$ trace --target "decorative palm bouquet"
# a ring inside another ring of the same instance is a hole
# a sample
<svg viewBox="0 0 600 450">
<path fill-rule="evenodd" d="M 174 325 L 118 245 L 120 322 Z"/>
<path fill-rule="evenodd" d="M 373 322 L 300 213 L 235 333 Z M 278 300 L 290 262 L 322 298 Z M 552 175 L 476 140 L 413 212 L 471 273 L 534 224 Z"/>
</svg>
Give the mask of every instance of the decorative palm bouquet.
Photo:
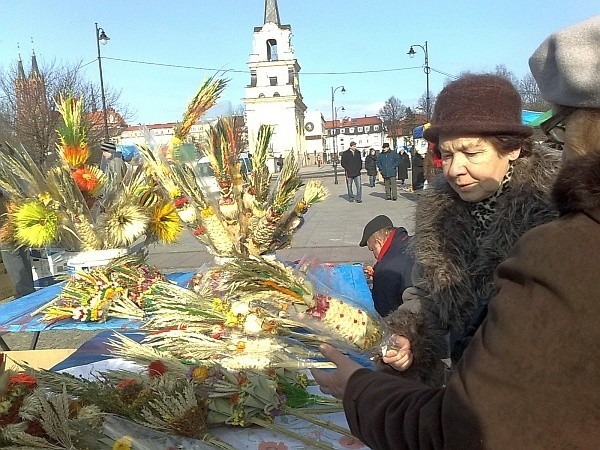
<svg viewBox="0 0 600 450">
<path fill-rule="evenodd" d="M 92 376 L 88 379 L 28 368 L 21 372 L 5 372 L 0 378 L 7 381 L 0 386 L 0 398 L 5 409 L 0 409 L 0 443 L 11 448 L 54 448 L 58 449 L 111 448 L 131 448 L 132 441 L 136 440 L 141 427 L 165 434 L 204 441 L 208 448 L 234 449 L 210 433 L 211 429 L 218 426 L 247 426 L 258 425 L 299 440 L 310 448 L 332 448 L 308 436 L 301 435 L 273 421 L 278 415 L 291 415 L 336 432 L 350 436 L 349 431 L 319 418 L 319 414 L 342 411 L 341 402 L 335 399 L 312 395 L 307 392 L 307 376 L 283 370 L 264 372 L 249 370 L 228 370 L 217 364 L 192 362 L 185 364 L 174 358 L 149 349 L 122 336 L 121 341 L 127 345 L 128 358 L 138 364 L 139 370 L 106 371 Z M 117 417 L 126 423 L 127 436 L 110 439 L 107 432 Z M 188 448 L 182 440 L 182 448 Z"/>
<path fill-rule="evenodd" d="M 299 167 L 291 151 L 285 160 L 282 169 L 273 185 L 267 163 L 273 128 L 265 125 L 260 127 L 255 148 L 251 151 L 253 170 L 248 176 L 243 176 L 239 158 L 241 149 L 233 120 L 223 117 L 210 127 L 208 134 L 208 145 L 202 150 L 208 158 L 218 187 L 218 193 L 216 197 L 208 191 L 194 163 L 183 163 L 168 157 L 177 153 L 177 149 L 184 141 L 189 128 L 186 124 L 194 123 L 216 100 L 226 85 L 227 81 L 213 77 L 204 82 L 183 116 L 182 125 L 178 127 L 165 155 L 157 148 L 152 148 L 148 145 L 140 146 L 140 151 L 156 179 L 178 207 L 179 216 L 193 231 L 195 236 L 208 246 L 209 250 L 217 257 L 240 257 L 270 253 L 290 245 L 291 235 L 303 224 L 303 216 L 312 205 L 323 200 L 328 194 L 320 181 L 311 179 L 300 193 L 304 185 L 299 176 Z"/>
<path fill-rule="evenodd" d="M 142 164 L 136 167 L 128 166 L 122 171 L 108 169 L 104 171 L 88 162 L 90 151 L 87 141 L 83 102 L 71 96 L 61 97 L 58 102 L 58 109 L 63 119 L 58 131 L 57 153 L 59 160 L 55 165 L 45 170 L 37 166 L 24 149 L 16 149 L 7 144 L 0 149 L 0 189 L 9 199 L 7 220 L 0 232 L 0 239 L 13 245 L 40 248 L 51 246 L 73 251 L 87 251 L 128 247 L 141 238 L 145 238 L 147 242 L 159 241 L 168 243 L 176 241 L 183 227 L 172 202 Z"/>
</svg>

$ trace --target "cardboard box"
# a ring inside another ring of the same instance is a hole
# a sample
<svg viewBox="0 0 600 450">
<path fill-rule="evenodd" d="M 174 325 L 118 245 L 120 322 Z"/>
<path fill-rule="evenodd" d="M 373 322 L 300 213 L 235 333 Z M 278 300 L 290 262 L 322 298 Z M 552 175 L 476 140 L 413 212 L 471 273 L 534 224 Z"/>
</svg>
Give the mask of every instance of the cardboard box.
<svg viewBox="0 0 600 450">
<path fill-rule="evenodd" d="M 24 363 L 36 369 L 49 369 L 68 357 L 76 351 L 76 349 L 46 349 L 42 350 L 4 351 L 3 352 L 6 358 L 6 369 L 19 370 L 19 367 L 13 362 L 16 361 Z"/>
<path fill-rule="evenodd" d="M 0 301 L 14 296 L 15 294 L 15 290 L 14 285 L 12 281 L 7 272 L 3 262 L 0 262 Z"/>
<path fill-rule="evenodd" d="M 65 256 L 65 251 L 61 249 L 30 249 L 30 258 L 34 283 L 35 287 L 45 287 L 56 282 L 55 276 L 67 273 L 67 259 Z"/>
</svg>

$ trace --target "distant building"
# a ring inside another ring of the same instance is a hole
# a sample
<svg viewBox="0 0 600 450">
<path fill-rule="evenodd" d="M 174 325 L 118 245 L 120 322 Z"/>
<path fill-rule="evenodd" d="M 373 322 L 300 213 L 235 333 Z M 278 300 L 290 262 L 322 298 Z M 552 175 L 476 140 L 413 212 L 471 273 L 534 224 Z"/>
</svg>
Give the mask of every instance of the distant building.
<svg viewBox="0 0 600 450">
<path fill-rule="evenodd" d="M 318 157 L 323 161 L 327 161 L 327 156 L 324 151 L 326 147 L 327 133 L 325 125 L 325 120 L 321 112 L 317 110 L 306 111 L 304 125 L 306 145 L 307 164 L 312 165 L 316 164 Z"/>
<path fill-rule="evenodd" d="M 249 149 L 253 149 L 260 125 L 264 124 L 274 126 L 274 132 L 271 143 L 272 154 L 269 163 L 274 170 L 273 157 L 285 156 L 291 151 L 296 154 L 301 164 L 306 162 L 304 113 L 306 109 L 300 90 L 299 78 L 300 66 L 296 60 L 291 42 L 291 25 L 281 25 L 277 0 L 265 0 L 264 26 L 254 28 L 252 50 L 248 64 L 250 71 L 250 82 L 246 89 L 244 100 Z"/>
<path fill-rule="evenodd" d="M 22 59 L 19 55 L 15 84 L 15 104 L 16 108 L 15 125 L 16 139 L 27 148 L 29 153 L 36 162 L 42 164 L 50 152 L 54 142 L 48 137 L 52 135 L 54 130 L 54 124 L 58 117 L 58 112 L 51 117 L 52 112 L 49 107 L 45 80 L 39 69 L 36 56 L 34 51 L 31 60 L 31 68 L 29 75 L 25 75 Z"/>
<path fill-rule="evenodd" d="M 386 133 L 386 142 L 390 143 L 391 148 L 394 144 L 394 138 L 396 138 L 396 146 L 406 146 L 410 148 L 414 145 L 413 138 L 413 130 L 417 127 L 427 123 L 426 115 L 422 114 L 416 114 L 401 120 L 397 129 L 395 132 Z"/>
<path fill-rule="evenodd" d="M 118 136 L 128 127 L 128 125 L 120 113 L 111 107 L 106 107 L 108 134 L 111 140 L 118 140 Z M 92 112 L 88 113 L 87 117 L 95 134 L 104 136 L 104 111 L 93 108 Z"/>
<path fill-rule="evenodd" d="M 385 138 L 386 134 L 384 128 L 382 120 L 377 116 L 367 116 L 356 118 L 346 117 L 337 119 L 334 125 L 333 121 L 329 121 L 325 122 L 325 127 L 327 131 L 327 148 L 328 160 L 332 159 L 335 144 L 335 150 L 338 155 L 345 150 L 349 148 L 350 142 L 356 142 L 358 151 L 359 149 L 364 156 L 371 147 L 380 150 L 383 143 L 386 142 Z"/>
</svg>

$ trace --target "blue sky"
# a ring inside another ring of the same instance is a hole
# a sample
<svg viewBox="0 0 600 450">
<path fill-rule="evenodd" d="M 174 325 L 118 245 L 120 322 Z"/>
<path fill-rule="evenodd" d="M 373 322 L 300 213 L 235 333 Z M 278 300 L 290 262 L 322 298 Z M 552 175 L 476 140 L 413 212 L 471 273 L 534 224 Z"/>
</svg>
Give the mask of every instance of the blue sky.
<svg viewBox="0 0 600 450">
<path fill-rule="evenodd" d="M 449 78 L 435 71 L 456 75 L 464 71 L 490 71 L 502 63 L 519 78 L 529 72 L 527 60 L 540 43 L 552 32 L 600 13 L 597 2 L 590 0 L 519 0 L 452 0 L 278 0 L 281 22 L 292 26 L 292 41 L 301 70 L 300 86 L 307 108 L 321 110 L 327 120 L 331 113 L 331 87 L 344 85 L 347 91 L 344 95 L 336 93 L 336 106 L 344 106 L 346 116 L 374 115 L 390 96 L 396 96 L 407 106 L 414 106 L 425 91 L 426 78 L 422 70 L 424 56 L 421 50 L 412 60 L 407 54 L 410 45 L 428 42 L 431 92 L 437 94 Z M 179 120 L 187 103 L 203 79 L 219 70 L 233 70 L 226 75 L 231 80 L 222 98 L 234 106 L 241 105 L 249 76 L 246 64 L 251 51 L 253 28 L 263 24 L 264 0 L 195 0 L 164 1 L 102 0 L 2 0 L 0 35 L 0 67 L 6 68 L 16 60 L 19 49 L 28 71 L 32 44 L 40 62 L 83 62 L 85 74 L 91 81 L 99 82 L 94 22 L 98 22 L 111 40 L 102 48 L 104 85 L 121 92 L 121 100 L 134 112 L 132 123 L 159 123 Z M 122 60 L 129 60 L 192 67 L 186 68 L 131 63 Z"/>
</svg>

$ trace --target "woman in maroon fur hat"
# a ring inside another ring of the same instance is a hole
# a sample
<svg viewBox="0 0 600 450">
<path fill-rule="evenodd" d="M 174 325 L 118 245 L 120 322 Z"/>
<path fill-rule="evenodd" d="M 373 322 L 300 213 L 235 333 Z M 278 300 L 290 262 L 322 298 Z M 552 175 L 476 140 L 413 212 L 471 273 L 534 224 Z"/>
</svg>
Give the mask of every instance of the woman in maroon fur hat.
<svg viewBox="0 0 600 450">
<path fill-rule="evenodd" d="M 564 142 L 564 162 L 551 192 L 561 218 L 531 230 L 519 240 L 511 257 L 501 264 L 496 271 L 497 294 L 490 303 L 487 317 L 473 338 L 446 387 L 436 389 L 408 380 L 364 369 L 327 344 L 322 347 L 323 354 L 338 366 L 336 372 L 312 371 L 322 390 L 343 399 L 347 418 L 353 434 L 374 449 L 437 448 L 600 449 L 600 360 L 597 349 L 600 338 L 600 285 L 597 280 L 600 263 L 600 80 L 597 69 L 600 62 L 600 15 L 553 34 L 536 51 L 529 61 L 532 72 L 545 98 L 555 103 L 554 115 L 541 126 L 553 140 Z M 450 142 L 442 147 L 442 155 L 460 148 Z M 483 187 L 462 192 L 472 198 L 487 188 Z"/>
</svg>

